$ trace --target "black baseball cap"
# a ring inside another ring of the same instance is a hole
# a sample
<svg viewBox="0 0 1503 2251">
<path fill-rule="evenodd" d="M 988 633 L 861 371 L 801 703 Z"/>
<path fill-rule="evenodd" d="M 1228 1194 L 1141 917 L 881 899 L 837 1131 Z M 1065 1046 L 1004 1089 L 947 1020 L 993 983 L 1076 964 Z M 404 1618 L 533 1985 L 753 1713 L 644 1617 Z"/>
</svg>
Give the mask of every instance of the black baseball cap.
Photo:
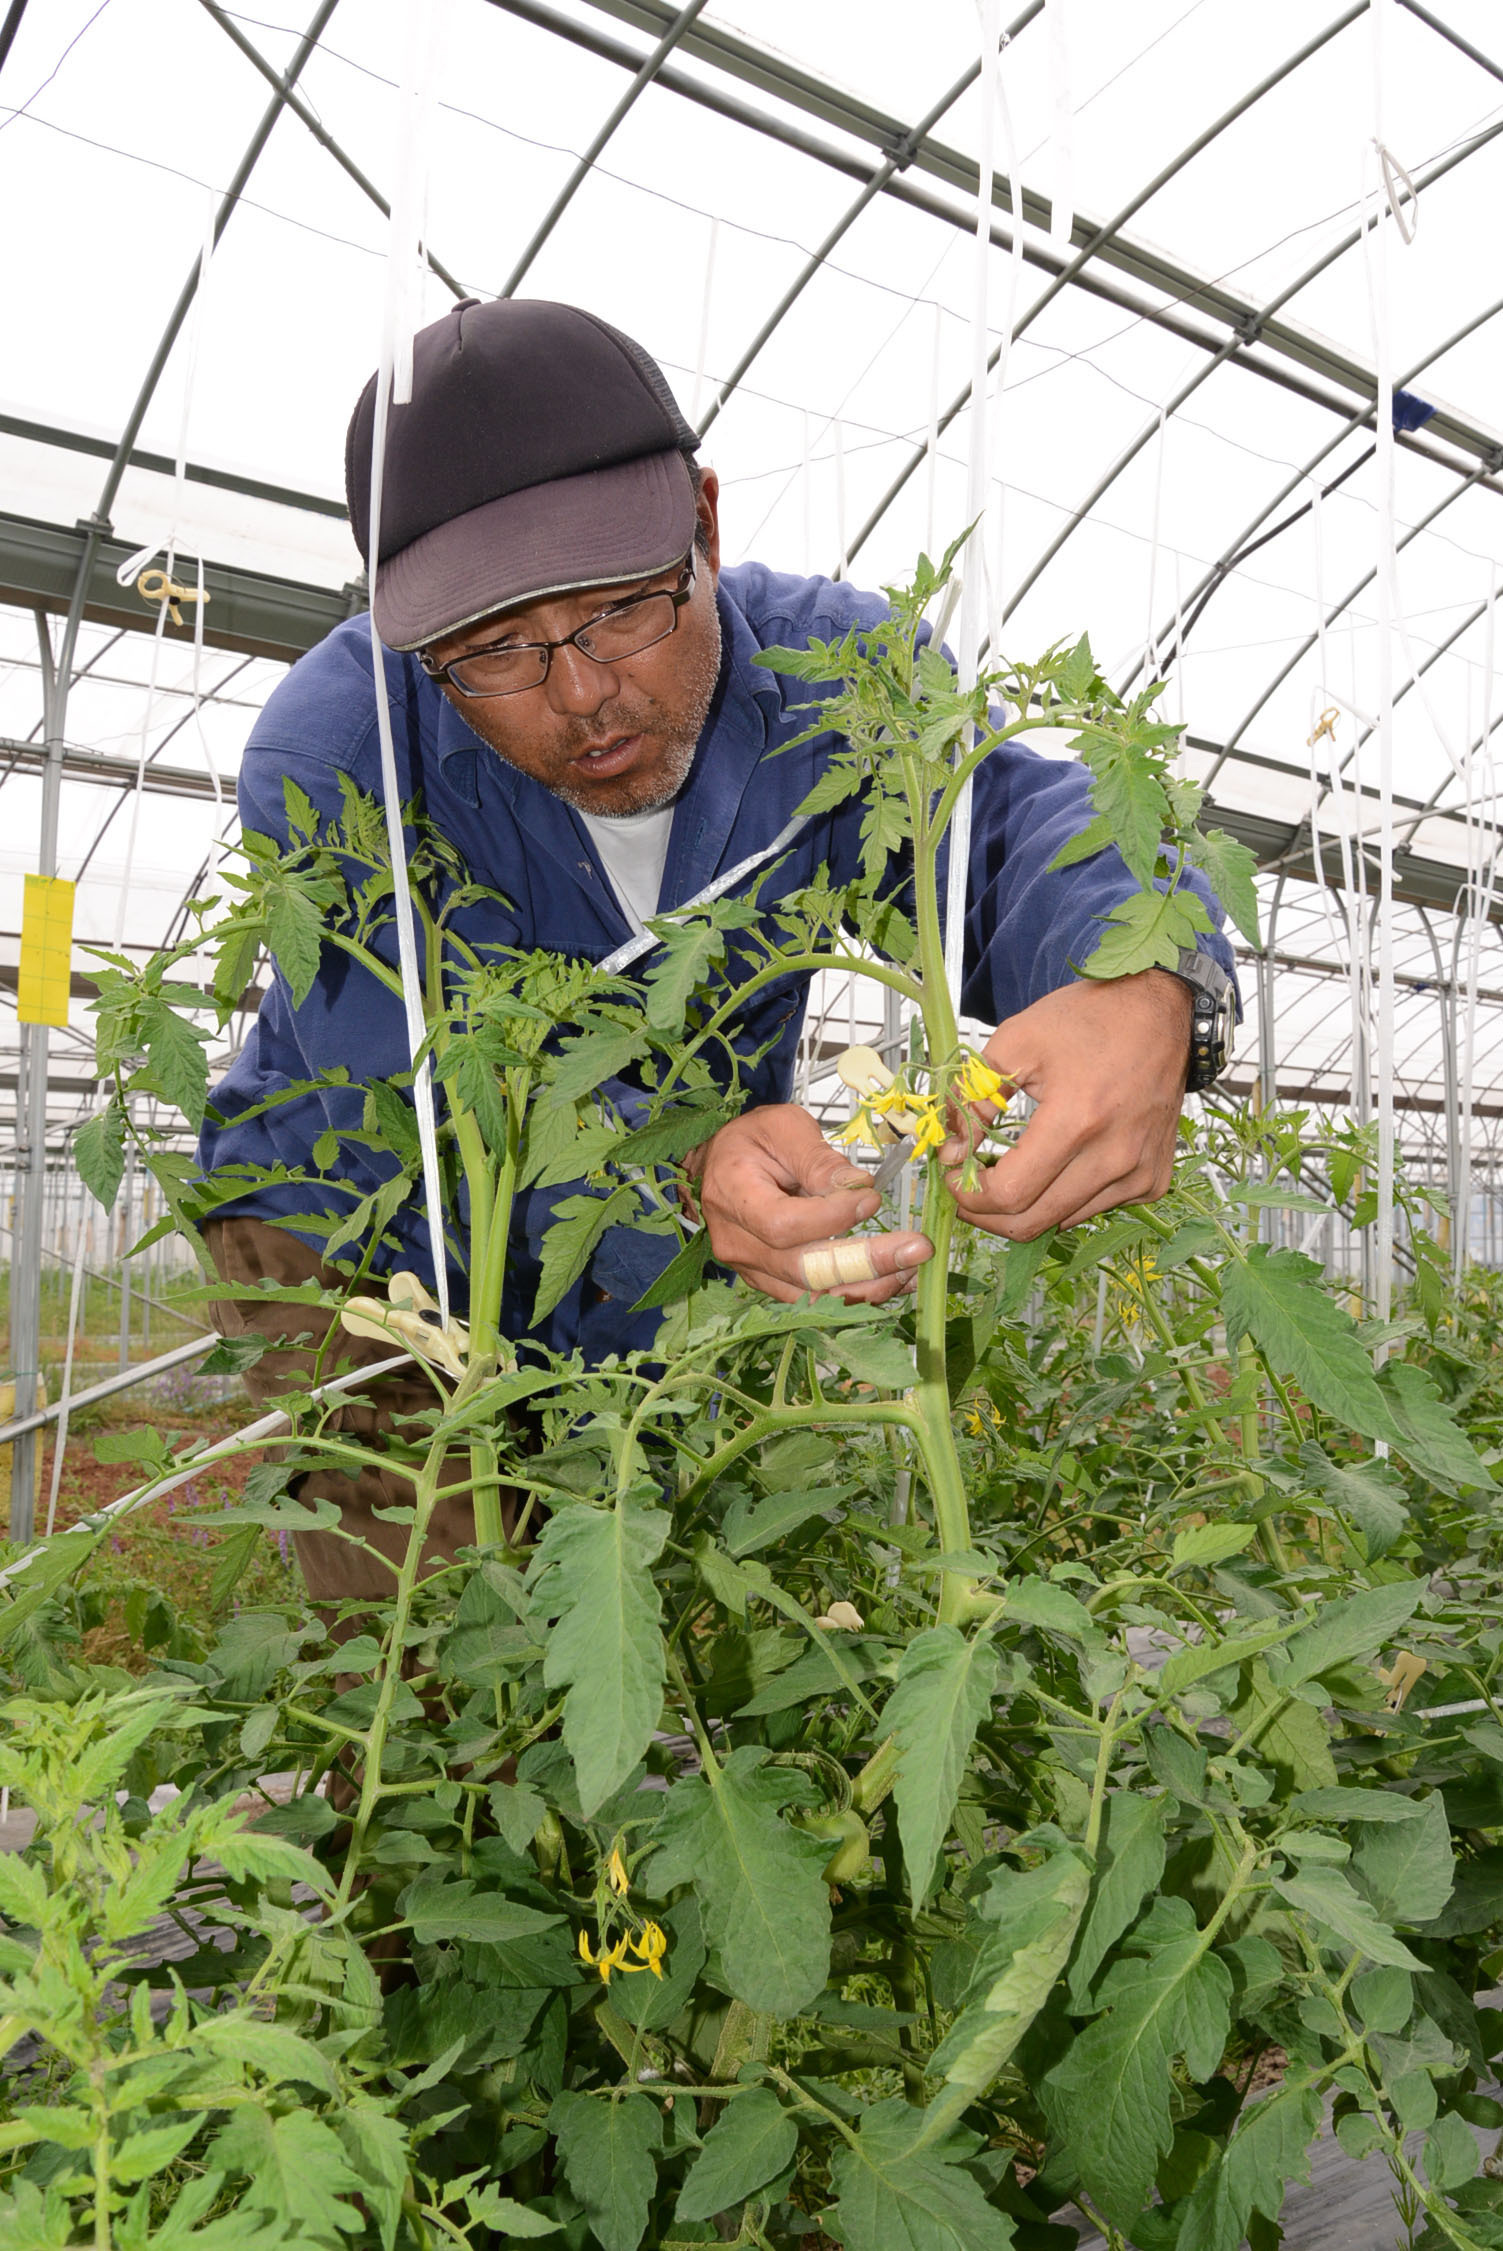
<svg viewBox="0 0 1503 2251">
<path fill-rule="evenodd" d="M 695 496 L 686 456 L 699 445 L 657 365 L 640 345 L 601 319 L 577 307 L 537 300 L 466 301 L 414 337 L 411 400 L 389 407 L 373 608 L 381 639 L 398 651 L 411 651 L 497 611 L 554 593 L 630 581 L 666 569 L 690 551 L 695 529 Z M 377 379 L 372 375 L 355 407 L 346 443 L 346 483 L 351 525 L 368 570 L 371 566 L 371 465 Z"/>
</svg>

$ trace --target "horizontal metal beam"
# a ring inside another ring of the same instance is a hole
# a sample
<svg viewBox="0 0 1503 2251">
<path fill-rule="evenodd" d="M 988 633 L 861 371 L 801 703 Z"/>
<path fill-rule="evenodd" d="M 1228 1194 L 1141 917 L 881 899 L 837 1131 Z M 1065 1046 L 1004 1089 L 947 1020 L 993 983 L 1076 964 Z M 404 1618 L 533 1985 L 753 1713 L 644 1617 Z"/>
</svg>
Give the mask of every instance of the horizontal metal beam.
<svg viewBox="0 0 1503 2251">
<path fill-rule="evenodd" d="M 183 471 L 187 481 L 342 521 L 348 521 L 347 509 L 342 501 L 274 483 L 189 462 Z M 97 458 L 113 460 L 116 442 L 0 411 L 0 433 Z M 175 478 L 176 464 L 172 457 L 135 447 L 127 455 L 127 466 Z"/>
<path fill-rule="evenodd" d="M 1339 889 L 1344 887 L 1339 841 L 1322 837 L 1321 870 L 1317 870 L 1307 821 L 1291 823 L 1223 806 L 1208 798 L 1204 815 L 1206 826 L 1221 828 L 1253 852 L 1261 869 L 1277 867 L 1293 877 Z M 1467 888 L 1466 870 L 1405 850 L 1396 850 L 1393 857 L 1393 896 L 1402 903 L 1456 912 Z M 1503 900 L 1495 901 L 1488 920 L 1503 926 Z M 1379 879 L 1375 863 L 1369 863 L 1370 888 L 1375 894 Z"/>
<path fill-rule="evenodd" d="M 49 1075 L 47 1084 L 49 1093 L 69 1093 L 93 1095 L 98 1091 L 99 1081 L 93 1077 Z M 19 1082 L 19 1073 L 13 1070 L 0 1072 L 0 1091 L 16 1092 Z"/>
<path fill-rule="evenodd" d="M 203 572 L 209 600 L 204 619 L 204 641 L 215 648 L 291 662 L 366 605 L 365 587 L 357 582 L 338 590 L 208 561 Z M 0 511 L 0 600 L 66 614 L 88 533 L 85 527 L 68 528 Z M 116 628 L 155 632 L 157 608 L 117 582 L 117 570 L 136 550 L 115 537 L 100 537 L 84 605 L 83 616 Z M 175 643 L 192 645 L 193 629 L 186 613 L 183 627 L 166 624 L 166 635 Z"/>
<path fill-rule="evenodd" d="M 1274 1088 L 1277 1102 L 1309 1102 L 1346 1108 L 1351 1106 L 1350 1084 L 1297 1083 L 1279 1080 Z M 1451 1105 L 1442 1097 L 1410 1095 L 1396 1091 L 1393 1100 L 1395 1111 L 1433 1115 L 1446 1113 Z M 1232 1073 L 1217 1081 L 1215 1091 L 1238 1098 L 1252 1098 L 1258 1093 L 1257 1075 L 1242 1076 Z M 1474 1101 L 1471 1108 L 1474 1118 L 1503 1119 L 1503 1104 Z"/>
<path fill-rule="evenodd" d="M 902 121 L 712 24 L 698 23 L 682 36 L 681 52 L 896 159 L 901 169 L 921 171 L 974 202 L 980 180 L 976 161 L 932 136 L 917 137 Z M 1323 337 L 1275 314 L 1265 317 L 1250 299 L 1182 266 L 1147 245 L 1115 233 L 1100 243 L 1092 255 L 1184 309 L 1198 312 L 1249 343 L 1256 341 L 1369 403 L 1377 397 L 1376 371 Z M 1503 466 L 1499 433 L 1443 408 L 1426 425 L 1432 435 L 1493 466 Z M 595 9 L 658 39 L 676 12 L 666 0 L 590 0 Z M 603 54 L 609 48 L 535 0 L 492 1 Z M 1022 185 L 1020 201 L 1025 224 L 1047 234 L 1053 217 L 1051 201 Z M 1071 249 L 1084 247 L 1100 235 L 1100 222 L 1077 212 L 1073 224 Z M 677 93 L 697 94 L 693 83 L 671 68 L 661 71 L 656 82 Z M 1011 212 L 1013 189 L 1000 173 L 991 188 L 995 207 Z M 617 53 L 609 59 L 637 65 L 642 58 Z"/>
<path fill-rule="evenodd" d="M 103 753 L 68 747 L 61 762 L 64 778 L 108 787 L 135 789 L 138 760 L 117 758 Z M 212 780 L 206 771 L 148 762 L 141 780 L 146 793 L 193 799 L 212 799 L 215 795 Z M 47 762 L 44 744 L 0 737 L 0 771 L 41 773 Z M 226 795 L 233 796 L 234 778 L 228 776 L 222 785 Z"/>
</svg>

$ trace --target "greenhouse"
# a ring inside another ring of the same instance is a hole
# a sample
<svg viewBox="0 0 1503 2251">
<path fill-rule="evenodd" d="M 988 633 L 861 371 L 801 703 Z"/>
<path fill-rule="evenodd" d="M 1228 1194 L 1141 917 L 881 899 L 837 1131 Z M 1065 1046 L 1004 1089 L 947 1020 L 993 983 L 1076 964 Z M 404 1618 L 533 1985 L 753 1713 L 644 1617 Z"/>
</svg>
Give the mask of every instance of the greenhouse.
<svg viewBox="0 0 1503 2251">
<path fill-rule="evenodd" d="M 409 2251 L 551 2239 L 581 2251 L 726 2242 L 775 2251 L 1477 2251 L 1503 2243 L 1503 1378 L 1503 897 L 1495 631 L 1503 531 L 1503 281 L 1487 246 L 1503 195 L 1503 24 L 1482 0 L 939 0 L 758 0 L 321 0 L 297 17 L 197 0 L 0 0 L 0 175 L 10 215 L 0 414 L 0 1108 L 7 1293 L 0 1375 L 0 2250 Z"/>
</svg>

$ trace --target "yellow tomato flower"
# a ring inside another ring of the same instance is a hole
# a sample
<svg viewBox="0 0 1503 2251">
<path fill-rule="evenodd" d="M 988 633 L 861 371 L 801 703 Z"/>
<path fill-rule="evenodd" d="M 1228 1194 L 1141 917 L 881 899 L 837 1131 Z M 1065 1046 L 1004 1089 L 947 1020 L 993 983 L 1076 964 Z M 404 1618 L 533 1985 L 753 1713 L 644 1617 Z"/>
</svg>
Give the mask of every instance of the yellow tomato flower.
<svg viewBox="0 0 1503 2251">
<path fill-rule="evenodd" d="M 663 1975 L 662 1964 L 667 1948 L 666 1934 L 654 1921 L 644 1922 L 642 1933 L 622 1943 L 639 1958 L 635 1963 L 623 1962 L 622 1967 L 628 1970 L 648 1968 L 660 1981 Z"/>
<path fill-rule="evenodd" d="M 943 1145 L 948 1136 L 945 1124 L 935 1104 L 931 1100 L 917 1118 L 914 1136 L 915 1146 L 915 1155 L 922 1155 Z"/>
<path fill-rule="evenodd" d="M 974 1055 L 968 1055 L 955 1082 L 954 1091 L 959 1098 L 967 1102 L 989 1101 L 1004 1109 L 1009 1097 L 1002 1076 Z"/>
<path fill-rule="evenodd" d="M 589 1930 L 578 1933 L 578 1957 L 589 1969 L 601 1971 L 601 1985 L 610 1985 L 610 1971 L 625 1970 L 625 1940 L 619 1938 L 613 1947 L 602 1947 L 598 1955 L 589 1943 Z"/>
<path fill-rule="evenodd" d="M 619 1847 L 613 1846 L 608 1860 L 607 1869 L 608 1881 L 618 1896 L 625 1897 L 629 1890 L 629 1877 Z"/>
<path fill-rule="evenodd" d="M 876 1130 L 867 1101 L 862 1101 L 847 1124 L 832 1136 L 834 1143 L 846 1145 L 861 1142 L 875 1147 L 879 1145 Z"/>
</svg>

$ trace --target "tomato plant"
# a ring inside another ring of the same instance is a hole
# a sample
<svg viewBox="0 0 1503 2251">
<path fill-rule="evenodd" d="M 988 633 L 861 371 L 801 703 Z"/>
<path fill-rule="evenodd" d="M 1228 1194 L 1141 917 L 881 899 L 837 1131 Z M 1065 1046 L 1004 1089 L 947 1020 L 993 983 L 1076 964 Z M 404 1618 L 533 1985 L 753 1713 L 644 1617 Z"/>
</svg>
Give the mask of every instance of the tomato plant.
<svg viewBox="0 0 1503 2251">
<path fill-rule="evenodd" d="M 63 2106 L 13 2105 L 0 2243 L 372 2245 L 842 2243 L 851 2251 L 1055 2251 L 1073 2239 L 1063 2207 L 1138 2251 L 1265 2251 L 1330 2098 L 1344 2147 L 1385 2156 L 1416 2242 L 1471 2248 L 1503 2242 L 1503 2197 L 1477 2151 L 1499 2033 L 1476 1996 L 1496 1975 L 1503 1750 L 1490 1285 L 1452 1298 L 1422 1244 L 1415 1309 L 1381 1331 L 1355 1317 L 1310 1258 L 1259 1240 L 1259 1213 L 1342 1204 L 1358 1177 L 1349 1135 L 1208 1107 L 1165 1201 L 1020 1247 L 960 1235 L 926 1127 L 991 1095 L 945 983 L 939 901 L 944 837 L 964 773 L 1011 733 L 1064 728 L 1092 768 L 1095 819 L 1064 858 L 1118 842 L 1139 884 L 1083 971 L 1111 977 L 1172 958 L 1207 922 L 1182 870 L 1200 865 L 1245 923 L 1250 873 L 1172 769 L 1175 732 L 1101 682 L 1085 641 L 962 691 L 919 627 L 944 573 L 925 568 L 876 633 L 775 659 L 825 689 L 818 720 L 843 735 L 811 802 L 862 795 L 866 865 L 853 883 L 667 917 L 640 983 L 540 956 L 479 958 L 455 927 L 467 873 L 414 811 L 414 875 L 449 1196 L 443 1230 L 468 1279 L 468 1327 L 436 1346 L 372 1280 L 378 1245 L 420 1170 L 403 1087 L 369 1088 L 364 1130 L 390 1177 L 321 1230 L 349 1286 L 282 1293 L 417 1344 L 433 1374 L 433 1408 L 376 1447 L 337 1428 L 316 1385 L 287 1400 L 294 1440 L 228 1513 L 222 1597 L 264 1530 L 339 1529 L 334 1507 L 296 1497 L 307 1469 L 382 1464 L 405 1480 L 407 1544 L 382 1602 L 232 1615 L 199 1658 L 161 1655 L 144 1685 L 75 1662 L 64 1630 L 99 1522 L 27 1557 L 8 1577 L 0 1649 L 34 1691 L 5 1708 L 1 1767 L 43 1816 L 32 1855 L 0 1866 L 0 2010 L 39 2038 Z M 857 966 L 904 996 L 914 1039 L 890 1102 L 917 1124 L 924 1229 L 937 1246 L 911 1305 L 774 1304 L 713 1275 L 678 1197 L 684 1158 L 742 1099 L 727 1027 L 765 985 Z M 289 852 L 250 839 L 235 898 L 202 913 L 226 1013 L 265 944 L 298 994 L 331 944 L 380 974 L 392 885 L 375 810 L 351 798 L 338 825 L 293 801 Z M 586 1182 L 559 1203 L 537 1281 L 540 1312 L 572 1285 L 608 1226 L 667 1238 L 654 1346 L 591 1366 L 506 1336 L 500 1313 L 518 1196 Z M 128 1091 L 146 1088 L 195 1116 L 207 1081 L 184 952 L 104 975 L 99 1061 L 118 1089 L 79 1154 L 106 1201 L 118 1183 Z M 165 2028 L 120 1988 L 124 1950 L 186 1883 L 195 1820 L 194 1954 L 136 1980 L 173 1995 Z M 460 1456 L 475 1503 L 475 1545 L 431 1569 L 423 1540 Z M 170 1151 L 147 1149 L 183 1226 L 195 1228 L 248 1179 L 196 1182 Z M 116 1887 L 80 1881 L 63 1842 L 98 1803 Z M 86 2038 L 59 1981 L 59 1946 L 97 1965 Z M 161 1442 L 141 1450 L 149 1494 L 184 1468 Z M 306 1181 L 321 1213 L 340 1190 L 317 1160 Z"/>
</svg>

